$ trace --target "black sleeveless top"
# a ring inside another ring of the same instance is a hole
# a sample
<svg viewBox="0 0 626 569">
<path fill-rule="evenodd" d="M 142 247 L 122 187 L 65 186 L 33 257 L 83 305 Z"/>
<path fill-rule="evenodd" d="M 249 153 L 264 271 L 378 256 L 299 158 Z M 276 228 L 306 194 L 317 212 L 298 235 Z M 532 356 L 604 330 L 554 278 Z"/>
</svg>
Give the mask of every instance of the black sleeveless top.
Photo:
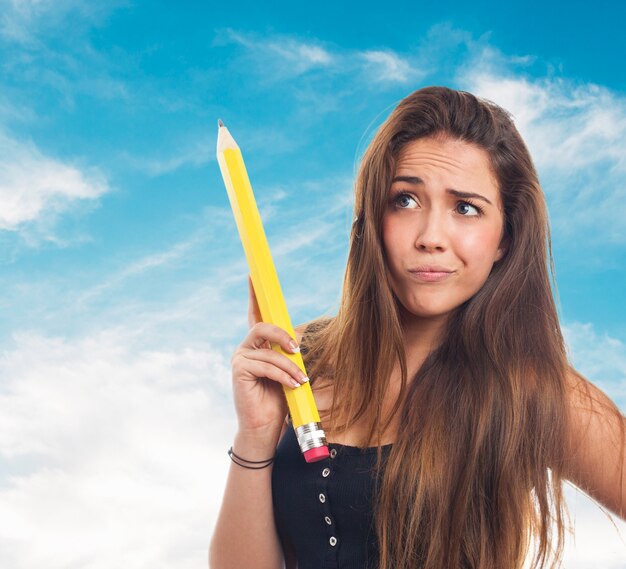
<svg viewBox="0 0 626 569">
<path fill-rule="evenodd" d="M 276 527 L 284 550 L 293 552 L 298 562 L 297 569 L 359 569 L 374 568 L 378 559 L 378 548 L 373 522 L 374 465 L 376 461 L 376 446 L 363 449 L 329 442 L 330 457 L 315 463 L 307 463 L 300 451 L 294 430 L 290 424 L 278 445 L 272 475 L 272 494 Z M 382 447 L 383 468 L 392 445 Z"/>
<path fill-rule="evenodd" d="M 296 556 L 298 569 L 372 569 L 376 567 L 378 559 L 378 546 L 373 523 L 374 475 L 377 447 L 362 449 L 337 443 L 328 443 L 330 457 L 314 463 L 307 463 L 300 450 L 294 430 L 290 423 L 278 445 L 272 472 L 272 494 L 275 524 L 285 555 Z M 308 355 L 307 335 L 320 323 L 307 326 L 300 343 L 302 356 Z M 392 445 L 383 445 L 382 452 L 381 477 Z"/>
</svg>

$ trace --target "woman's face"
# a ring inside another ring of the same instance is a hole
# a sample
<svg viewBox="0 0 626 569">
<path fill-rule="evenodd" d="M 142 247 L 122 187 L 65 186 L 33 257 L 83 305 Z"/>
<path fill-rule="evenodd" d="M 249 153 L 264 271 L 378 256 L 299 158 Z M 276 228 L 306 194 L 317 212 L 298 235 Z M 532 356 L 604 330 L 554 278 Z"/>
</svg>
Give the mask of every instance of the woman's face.
<svg viewBox="0 0 626 569">
<path fill-rule="evenodd" d="M 504 220 L 497 182 L 490 169 L 488 154 L 478 146 L 457 140 L 423 138 L 408 143 L 399 154 L 383 222 L 383 241 L 392 288 L 409 315 L 424 318 L 443 317 L 474 295 L 486 281 L 494 263 L 502 257 L 505 251 L 501 243 L 503 235 Z M 443 268 L 449 274 L 411 272 L 420 267 L 431 269 Z M 471 197 L 459 193 L 479 195 Z"/>
</svg>

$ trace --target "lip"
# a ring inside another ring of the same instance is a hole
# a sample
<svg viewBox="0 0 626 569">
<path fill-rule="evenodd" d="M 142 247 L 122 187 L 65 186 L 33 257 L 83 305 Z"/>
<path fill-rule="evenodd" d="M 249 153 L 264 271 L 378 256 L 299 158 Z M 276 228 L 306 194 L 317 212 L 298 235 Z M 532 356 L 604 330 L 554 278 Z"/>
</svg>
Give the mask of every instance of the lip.
<svg viewBox="0 0 626 569">
<path fill-rule="evenodd" d="M 447 279 L 454 272 L 444 267 L 436 265 L 424 265 L 408 271 L 422 282 L 439 282 Z"/>
<path fill-rule="evenodd" d="M 409 270 L 411 272 L 423 272 L 450 273 L 455 271 L 443 266 L 439 265 L 422 265 Z"/>
</svg>

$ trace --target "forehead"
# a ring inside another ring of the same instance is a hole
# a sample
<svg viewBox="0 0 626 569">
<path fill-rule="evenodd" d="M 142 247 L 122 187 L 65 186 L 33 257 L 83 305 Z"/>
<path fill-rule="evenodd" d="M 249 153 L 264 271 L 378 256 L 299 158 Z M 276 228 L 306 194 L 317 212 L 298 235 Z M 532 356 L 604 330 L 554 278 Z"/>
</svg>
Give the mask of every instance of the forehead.
<svg viewBox="0 0 626 569">
<path fill-rule="evenodd" d="M 396 162 L 394 175 L 412 175 L 417 176 L 424 180 L 427 185 L 444 185 L 462 191 L 476 191 L 496 200 L 499 198 L 498 184 L 490 164 L 488 152 L 476 145 L 458 140 L 447 138 L 422 138 L 407 143 L 400 152 Z"/>
</svg>

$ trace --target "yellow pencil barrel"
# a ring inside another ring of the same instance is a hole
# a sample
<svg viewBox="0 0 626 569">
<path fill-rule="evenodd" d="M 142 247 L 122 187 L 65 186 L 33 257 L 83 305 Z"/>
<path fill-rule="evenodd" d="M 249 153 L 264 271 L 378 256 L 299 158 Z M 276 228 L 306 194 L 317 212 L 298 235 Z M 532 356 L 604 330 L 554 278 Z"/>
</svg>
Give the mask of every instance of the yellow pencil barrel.
<svg viewBox="0 0 626 569">
<path fill-rule="evenodd" d="M 277 325 L 295 338 L 295 333 L 293 329 L 255 199 L 241 152 L 228 130 L 219 122 L 217 157 L 248 264 L 252 282 L 263 321 Z M 308 382 L 294 388 L 290 388 L 283 386 L 292 421 L 302 452 L 307 462 L 313 462 L 328 457 L 328 448 L 311 388 Z M 294 354 L 286 352 L 277 344 L 272 344 L 272 348 L 292 360 L 302 371 L 306 373 L 302 357 L 299 352 Z"/>
</svg>

